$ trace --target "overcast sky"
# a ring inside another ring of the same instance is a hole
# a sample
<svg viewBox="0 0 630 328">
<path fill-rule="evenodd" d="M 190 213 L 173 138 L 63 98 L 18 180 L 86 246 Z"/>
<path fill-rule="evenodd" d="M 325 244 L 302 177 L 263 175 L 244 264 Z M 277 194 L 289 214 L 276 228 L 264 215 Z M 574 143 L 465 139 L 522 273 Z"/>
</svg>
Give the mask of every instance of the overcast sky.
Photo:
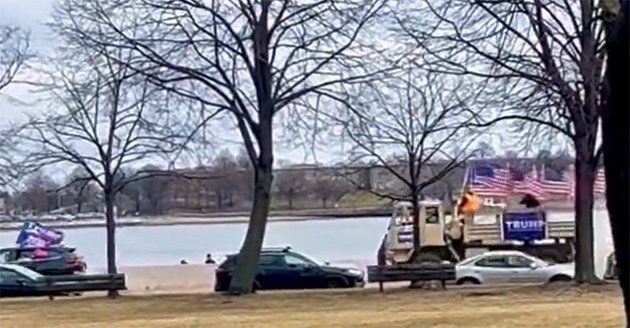
<svg viewBox="0 0 630 328">
<path fill-rule="evenodd" d="M 50 18 L 54 0 L 0 0 L 0 24 L 16 25 L 30 31 L 32 49 L 38 54 L 44 56 L 49 55 L 55 44 L 55 38 L 45 24 Z M 19 120 L 24 117 L 24 113 L 35 113 L 42 110 L 40 105 L 29 105 L 29 101 L 35 98 L 29 92 L 29 87 L 20 83 L 9 86 L 0 93 L 0 109 L 3 123 Z M 325 145 L 326 149 L 316 150 L 316 158 L 311 150 L 288 148 L 279 142 L 276 146 L 276 159 L 293 162 L 311 162 L 316 161 L 332 162 L 342 159 L 342 147 Z M 234 130 L 221 134 L 219 143 L 223 144 L 229 140 L 229 149 L 235 152 L 240 145 L 240 138 Z M 499 141 L 494 137 L 491 145 L 497 148 L 498 152 L 502 153 Z"/>
<path fill-rule="evenodd" d="M 55 45 L 55 37 L 45 24 L 50 18 L 54 0 L 0 0 L 0 24 L 18 26 L 31 32 L 31 47 L 38 55 L 47 56 Z M 14 83 L 0 92 L 0 110 L 3 123 L 23 120 L 25 113 L 36 113 L 42 110 L 42 106 L 32 104 L 33 95 L 29 92 L 30 88 L 25 84 Z M 314 162 L 313 152 L 287 147 L 280 144 L 275 147 L 278 152 L 277 158 L 285 161 L 296 162 Z M 235 153 L 240 146 L 240 139 L 235 131 L 231 131 L 220 136 L 219 144 L 225 145 Z M 317 161 L 333 161 L 337 160 L 336 156 L 327 152 L 317 152 Z"/>
</svg>

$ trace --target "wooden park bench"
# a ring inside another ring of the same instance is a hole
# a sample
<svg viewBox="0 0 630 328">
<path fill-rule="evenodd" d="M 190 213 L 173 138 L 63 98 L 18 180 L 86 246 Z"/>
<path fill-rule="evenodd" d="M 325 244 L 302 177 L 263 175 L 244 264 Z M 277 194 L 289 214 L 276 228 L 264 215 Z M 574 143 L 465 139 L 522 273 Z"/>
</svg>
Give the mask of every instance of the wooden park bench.
<svg viewBox="0 0 630 328">
<path fill-rule="evenodd" d="M 455 265 L 451 263 L 442 263 L 424 262 L 426 263 L 410 264 L 384 265 L 373 265 L 367 267 L 368 281 L 372 283 L 379 282 L 379 291 L 383 293 L 383 284 L 386 282 L 397 282 L 404 281 L 419 282 L 440 281 L 443 288 L 446 288 L 446 281 L 455 281 L 456 277 Z"/>
<path fill-rule="evenodd" d="M 126 279 L 124 274 L 87 274 L 83 275 L 48 276 L 44 277 L 45 284 L 42 288 L 42 293 L 40 294 L 48 295 L 49 299 L 53 300 L 55 296 L 77 293 L 99 291 L 108 291 L 113 290 L 117 291 L 126 290 Z"/>
</svg>

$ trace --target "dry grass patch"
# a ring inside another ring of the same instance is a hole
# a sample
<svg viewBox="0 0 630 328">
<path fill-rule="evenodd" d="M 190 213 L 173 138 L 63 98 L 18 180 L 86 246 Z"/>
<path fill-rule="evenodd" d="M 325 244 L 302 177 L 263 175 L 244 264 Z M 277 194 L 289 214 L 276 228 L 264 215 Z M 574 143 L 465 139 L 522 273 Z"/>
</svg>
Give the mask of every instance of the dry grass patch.
<svg viewBox="0 0 630 328">
<path fill-rule="evenodd" d="M 266 293 L 240 298 L 198 294 L 188 295 L 128 296 L 115 300 L 100 298 L 80 298 L 60 299 L 53 302 L 45 300 L 12 300 L 0 302 L 0 320 L 2 328 L 33 326 L 50 327 L 111 327 L 124 328 L 139 327 L 172 328 L 189 327 L 237 328 L 244 327 L 278 328 L 379 327 L 530 327 L 622 327 L 623 323 L 620 295 L 615 287 L 605 286 L 591 289 L 567 288 L 542 289 L 542 287 L 512 288 L 455 289 L 444 291 L 428 291 L 401 289 L 381 295 L 373 290 L 348 292 Z"/>
</svg>

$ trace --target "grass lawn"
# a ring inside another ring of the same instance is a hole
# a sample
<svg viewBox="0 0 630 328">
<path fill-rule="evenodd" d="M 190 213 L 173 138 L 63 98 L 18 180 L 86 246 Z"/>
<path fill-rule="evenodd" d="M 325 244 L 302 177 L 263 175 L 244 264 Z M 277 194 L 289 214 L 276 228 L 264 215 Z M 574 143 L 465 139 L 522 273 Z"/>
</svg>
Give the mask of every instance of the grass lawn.
<svg viewBox="0 0 630 328">
<path fill-rule="evenodd" d="M 513 287 L 436 290 L 389 290 L 383 296 L 373 289 L 350 292 L 313 292 L 307 293 L 287 292 L 267 293 L 241 298 L 229 298 L 224 296 L 197 294 L 191 295 L 125 296 L 114 301 L 99 297 L 58 299 L 52 302 L 45 300 L 4 300 L 0 302 L 0 323 L 1 328 L 26 327 L 110 327 L 123 328 L 140 327 L 144 328 L 185 327 L 237 328 L 244 327 L 278 328 L 353 327 L 373 328 L 388 327 L 477 327 L 481 328 L 552 327 L 623 327 L 621 295 L 614 286 L 599 287 L 588 290 L 571 287 L 554 287 L 550 289 L 534 286 L 524 287 Z"/>
</svg>

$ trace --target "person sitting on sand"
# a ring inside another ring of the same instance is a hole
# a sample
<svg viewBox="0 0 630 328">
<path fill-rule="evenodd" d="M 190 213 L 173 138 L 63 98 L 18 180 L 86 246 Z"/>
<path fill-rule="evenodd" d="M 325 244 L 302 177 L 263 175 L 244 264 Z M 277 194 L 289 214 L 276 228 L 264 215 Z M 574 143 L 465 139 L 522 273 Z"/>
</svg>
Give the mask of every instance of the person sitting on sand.
<svg viewBox="0 0 630 328">
<path fill-rule="evenodd" d="M 216 264 L 216 262 L 213 258 L 210 252 L 206 255 L 205 264 Z"/>
</svg>

